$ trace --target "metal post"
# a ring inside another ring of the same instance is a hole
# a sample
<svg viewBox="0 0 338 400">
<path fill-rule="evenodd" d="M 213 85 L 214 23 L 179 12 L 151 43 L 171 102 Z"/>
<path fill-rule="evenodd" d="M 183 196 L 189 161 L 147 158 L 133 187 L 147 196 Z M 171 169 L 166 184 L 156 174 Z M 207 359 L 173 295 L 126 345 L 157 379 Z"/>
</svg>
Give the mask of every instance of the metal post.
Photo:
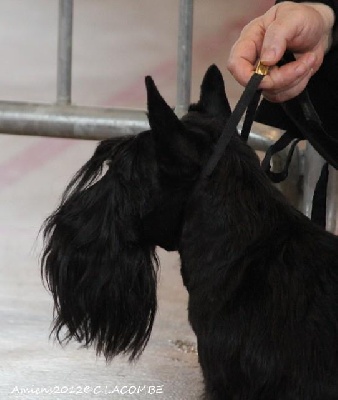
<svg viewBox="0 0 338 400">
<path fill-rule="evenodd" d="M 57 75 L 57 104 L 71 104 L 71 85 L 72 63 L 72 36 L 73 14 L 73 0 L 59 0 L 59 14 L 58 37 Z"/>
<path fill-rule="evenodd" d="M 312 205 L 313 195 L 316 184 L 320 175 L 321 170 L 324 163 L 324 160 L 308 142 L 304 154 L 304 175 L 303 202 L 302 211 L 306 216 L 311 217 Z"/>
<path fill-rule="evenodd" d="M 327 230 L 336 234 L 338 234 L 337 218 L 338 214 L 338 171 L 332 167 L 329 167 L 329 180 L 328 184 L 327 203 Z"/>
<path fill-rule="evenodd" d="M 177 93 L 176 112 L 178 116 L 182 116 L 187 110 L 190 103 L 191 80 L 192 58 L 192 45 L 193 23 L 193 0 L 180 0 L 179 17 L 178 49 L 178 62 L 177 66 L 178 70 L 177 75 Z"/>
<path fill-rule="evenodd" d="M 309 217 L 311 216 L 313 195 L 316 184 L 320 175 L 320 173 L 325 161 L 310 144 L 307 144 L 304 156 L 304 191 L 302 212 Z M 335 232 L 336 230 L 336 224 L 338 208 L 337 202 L 338 200 L 338 176 L 337 172 L 334 168 L 330 167 L 329 172 L 329 177 L 327 199 L 326 205 L 327 205 L 326 227 L 328 231 Z"/>
</svg>

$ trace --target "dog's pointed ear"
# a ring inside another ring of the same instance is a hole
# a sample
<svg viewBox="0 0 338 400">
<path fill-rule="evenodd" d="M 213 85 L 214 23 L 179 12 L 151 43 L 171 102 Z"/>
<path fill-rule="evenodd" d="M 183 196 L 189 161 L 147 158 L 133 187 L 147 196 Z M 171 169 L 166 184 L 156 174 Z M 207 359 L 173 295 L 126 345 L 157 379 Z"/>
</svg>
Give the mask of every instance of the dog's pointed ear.
<svg viewBox="0 0 338 400">
<path fill-rule="evenodd" d="M 147 91 L 148 109 L 148 115 L 149 123 L 155 139 L 155 144 L 159 162 L 160 169 L 170 175 L 176 176 L 179 175 L 191 175 L 192 170 L 196 171 L 196 166 L 200 164 L 199 156 L 195 143 L 185 126 L 175 114 L 172 108 L 168 105 L 159 92 L 152 78 L 147 75 L 145 82 Z"/>
<path fill-rule="evenodd" d="M 231 112 L 231 108 L 228 101 L 225 90 L 224 81 L 222 75 L 220 71 L 216 65 L 211 65 L 208 69 L 203 79 L 201 87 L 200 98 L 198 105 L 201 109 L 210 115 L 216 117 L 229 118 Z"/>
<path fill-rule="evenodd" d="M 184 130 L 184 126 L 175 114 L 172 108 L 168 105 L 159 92 L 153 80 L 149 75 L 145 79 L 145 83 L 147 91 L 148 118 L 151 129 L 156 132 L 165 134 L 167 133 L 171 135 Z"/>
</svg>

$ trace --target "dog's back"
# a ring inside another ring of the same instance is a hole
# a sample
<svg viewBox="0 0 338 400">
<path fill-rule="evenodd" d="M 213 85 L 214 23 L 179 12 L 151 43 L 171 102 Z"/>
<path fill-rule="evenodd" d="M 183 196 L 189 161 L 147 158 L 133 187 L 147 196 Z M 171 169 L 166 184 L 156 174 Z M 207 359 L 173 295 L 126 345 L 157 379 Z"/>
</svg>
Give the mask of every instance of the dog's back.
<svg viewBox="0 0 338 400">
<path fill-rule="evenodd" d="M 292 399 L 321 400 L 338 399 L 338 238 L 315 225 L 291 206 L 266 178 L 253 151 L 236 136 L 224 155 L 220 165 L 210 181 L 201 182 L 188 203 L 180 250 L 182 262 L 182 274 L 189 293 L 189 319 L 198 339 L 199 359 L 203 370 L 207 391 L 211 399 L 280 400 Z"/>
</svg>

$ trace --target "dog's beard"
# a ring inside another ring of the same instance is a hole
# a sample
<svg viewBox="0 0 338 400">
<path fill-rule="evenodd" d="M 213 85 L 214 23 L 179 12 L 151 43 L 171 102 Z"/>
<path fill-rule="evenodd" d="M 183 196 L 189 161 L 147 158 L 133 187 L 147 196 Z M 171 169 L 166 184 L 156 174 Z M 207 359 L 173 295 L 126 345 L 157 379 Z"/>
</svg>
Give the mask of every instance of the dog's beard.
<svg viewBox="0 0 338 400">
<path fill-rule="evenodd" d="M 134 161 L 135 147 L 132 138 L 107 141 L 100 144 L 92 158 L 79 172 L 66 190 L 61 205 L 51 217 L 46 221 L 44 229 L 45 247 L 42 260 L 42 272 L 54 297 L 55 311 L 54 331 L 59 341 L 75 339 L 87 346 L 94 345 L 98 353 L 103 353 L 107 360 L 120 353 L 128 353 L 131 359 L 137 358 L 142 352 L 149 339 L 156 311 L 156 274 L 158 265 L 154 247 L 141 242 L 138 204 L 142 202 L 140 198 L 146 191 L 131 167 Z M 108 171 L 100 178 L 105 161 L 110 164 Z"/>
</svg>

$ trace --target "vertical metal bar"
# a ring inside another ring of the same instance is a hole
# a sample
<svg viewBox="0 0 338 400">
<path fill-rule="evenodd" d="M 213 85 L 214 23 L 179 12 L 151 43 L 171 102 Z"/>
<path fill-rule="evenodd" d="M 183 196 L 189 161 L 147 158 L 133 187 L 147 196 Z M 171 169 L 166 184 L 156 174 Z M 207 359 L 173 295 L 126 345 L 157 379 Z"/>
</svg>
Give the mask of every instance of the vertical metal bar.
<svg viewBox="0 0 338 400">
<path fill-rule="evenodd" d="M 59 14 L 58 37 L 57 81 L 57 104 L 71 104 L 71 86 L 72 64 L 72 50 L 73 16 L 73 0 L 59 0 Z"/>
<path fill-rule="evenodd" d="M 326 223 L 327 225 L 327 230 L 336 234 L 338 234 L 337 218 L 338 216 L 338 171 L 333 168 L 334 167 L 329 167 L 329 180 L 328 184 L 327 203 L 327 219 Z"/>
<path fill-rule="evenodd" d="M 310 144 L 307 144 L 304 156 L 305 156 L 304 175 L 304 186 L 303 205 L 302 209 L 303 213 L 309 217 L 311 216 L 313 193 L 325 161 Z M 327 197 L 327 205 L 326 228 L 328 231 L 335 232 L 337 228 L 336 226 L 338 207 L 337 203 L 338 201 L 338 176 L 337 171 L 330 167 L 329 172 L 329 177 Z"/>
<path fill-rule="evenodd" d="M 178 50 L 177 95 L 176 113 L 180 116 L 186 112 L 190 102 L 191 80 L 192 58 L 192 46 L 193 24 L 193 0 L 180 0 L 179 11 L 179 22 L 178 45 Z"/>
<path fill-rule="evenodd" d="M 324 163 L 324 160 L 312 146 L 307 142 L 306 148 L 304 152 L 304 175 L 303 198 L 303 202 L 302 211 L 306 216 L 311 217 L 312 205 L 313 196 L 314 190 L 321 172 L 322 167 Z"/>
</svg>

